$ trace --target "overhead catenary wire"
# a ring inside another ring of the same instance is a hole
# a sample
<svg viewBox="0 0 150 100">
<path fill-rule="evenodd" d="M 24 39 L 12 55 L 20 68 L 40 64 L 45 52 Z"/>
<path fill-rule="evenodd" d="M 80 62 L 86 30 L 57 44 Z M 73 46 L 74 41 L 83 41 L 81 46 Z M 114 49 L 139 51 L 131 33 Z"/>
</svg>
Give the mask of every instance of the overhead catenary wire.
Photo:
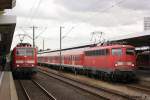
<svg viewBox="0 0 150 100">
<path fill-rule="evenodd" d="M 100 12 L 104 12 L 114 7 L 116 7 L 116 5 L 120 4 L 126 1 L 127 0 L 121 0 L 119 1 L 114 4 L 113 4 L 107 8 L 105 8 L 101 10 L 100 11 Z"/>
<path fill-rule="evenodd" d="M 122 3 L 122 2 L 126 0 L 120 0 L 120 1 L 112 5 L 108 8 L 101 10 L 101 12 L 104 12 L 114 7 L 118 4 Z M 66 31 L 66 33 L 63 37 L 62 35 L 62 39 L 66 38 L 71 32 L 74 28 L 73 26 L 67 33 Z M 31 23 L 35 15 L 36 14 L 32 14 L 31 18 L 30 19 L 30 23 Z M 35 7 L 39 9 L 41 0 L 39 0 L 38 5 L 38 6 Z M 43 32 L 40 33 L 36 36 L 38 37 L 45 32 L 41 33 Z M 34 13 L 38 10 L 36 8 L 36 11 Z M 45 30 L 44 29 L 44 31 L 45 31 Z"/>
<path fill-rule="evenodd" d="M 45 29 L 36 36 L 35 39 L 39 38 L 46 30 L 47 28 L 46 26 Z"/>
<path fill-rule="evenodd" d="M 25 34 L 29 34 L 29 33 L 25 31 L 21 26 L 20 28 Z"/>
<path fill-rule="evenodd" d="M 28 25 L 32 23 L 32 20 L 36 14 L 35 14 L 38 10 L 40 6 L 40 5 L 42 2 L 42 0 L 39 0 L 37 6 L 36 7 L 32 6 L 31 8 L 31 12 L 34 12 L 31 14 L 31 18 L 29 18 L 29 22 L 27 22 L 27 26 Z M 40 34 L 39 32 L 38 36 L 35 37 L 38 38 L 42 33 L 43 32 L 44 33 L 45 30 L 44 28 L 44 31 L 43 30 Z M 28 34 L 28 32 L 26 32 L 22 27 L 21 29 L 24 33 Z M 30 14 L 29 12 L 28 16 Z M 36 1 L 37 0 L 35 0 L 35 1 Z M 35 2 L 34 1 L 34 3 L 35 3 Z M 35 9 L 35 10 L 34 11 L 34 9 Z M 29 28 L 29 27 L 28 26 L 28 28 Z M 33 38 L 34 40 L 34 37 Z"/>
<path fill-rule="evenodd" d="M 29 24 L 27 22 L 29 18 L 27 18 L 31 16 L 29 15 L 33 12 L 35 5 L 35 4 L 37 1 L 38 0 L 34 0 L 32 7 L 30 8 L 28 13 L 27 13 L 26 17 L 23 22 L 24 24 L 25 22 L 24 26 L 25 25 Z M 21 4 L 20 0 L 16 1 L 20 4 Z"/>
<path fill-rule="evenodd" d="M 114 8 L 112 7 L 116 7 L 116 5 L 120 4 L 126 1 L 127 0 L 121 0 L 119 1 L 107 8 L 105 8 L 99 11 L 102 12 L 106 12 L 108 10 Z M 70 31 L 72 31 L 73 28 L 72 27 L 69 31 L 69 32 L 67 32 L 63 37 L 62 35 L 62 39 L 66 38 L 70 33 Z M 103 39 L 104 42 L 106 39 Z M 92 16 L 92 18 L 93 18 L 93 17 Z M 100 37 L 101 37 L 101 36 L 100 35 Z M 92 38 L 93 38 L 93 37 L 92 36 Z"/>
<path fill-rule="evenodd" d="M 71 32 L 74 28 L 73 26 L 67 33 L 66 31 L 66 33 L 63 37 L 62 35 L 62 39 L 66 38 Z"/>
<path fill-rule="evenodd" d="M 42 0 L 39 0 L 39 1 L 35 9 L 35 10 L 31 16 L 29 23 L 30 25 L 33 19 L 36 14 L 36 13 L 40 7 L 40 6 L 42 2 Z"/>
<path fill-rule="evenodd" d="M 34 0 L 33 4 L 29 10 L 29 12 L 27 12 L 26 17 L 22 23 L 24 23 L 24 26 L 29 26 L 27 25 L 31 24 L 32 20 L 35 15 L 35 14 L 39 8 L 41 3 L 42 3 L 42 0 Z M 17 1 L 20 5 L 22 3 L 18 1 Z M 37 5 L 37 6 L 35 5 L 36 3 Z M 37 4 L 37 3 L 38 3 L 39 4 Z"/>
<path fill-rule="evenodd" d="M 113 4 L 110 6 L 109 7 L 105 8 L 104 9 L 100 10 L 100 12 L 103 12 L 103 13 L 109 10 L 109 9 L 111 9 L 117 6 L 116 5 L 122 4 L 121 3 L 125 2 L 126 0 L 121 0 L 115 3 L 115 4 Z M 92 37 L 91 37 L 90 41 L 92 41 L 93 38 L 94 38 L 94 33 L 92 33 Z M 101 36 L 99 36 L 99 42 L 102 37 L 102 35 Z M 105 43 L 106 39 L 103 38 L 103 40 Z M 94 41 L 95 41 L 94 43 L 96 42 L 96 37 Z M 99 43 L 100 43 L 100 42 Z"/>
<path fill-rule="evenodd" d="M 31 39 L 33 38 L 31 37 L 27 34 L 18 34 L 15 36 L 18 36 L 20 40 L 21 44 L 23 42 L 25 37 L 27 37 Z"/>
<path fill-rule="evenodd" d="M 64 36 L 62 36 L 62 39 L 66 38 L 71 32 L 74 28 L 76 28 L 79 24 L 74 25 L 76 26 L 71 27 L 71 29 L 66 32 Z"/>
<path fill-rule="evenodd" d="M 36 9 L 39 5 L 40 7 L 41 0 L 38 2 L 38 5 L 35 9 L 35 4 L 37 1 L 38 0 L 34 0 L 33 5 L 29 10 L 28 14 L 27 15 L 27 16 L 24 21 L 26 21 L 22 23 L 26 23 L 26 25 L 28 25 L 31 23 L 28 24 L 28 22 L 27 22 L 29 18 L 28 19 L 28 15 L 30 18 L 30 13 L 31 15 L 32 13 L 31 18 L 32 20 L 32 15 L 33 15 L 32 12 L 34 13 L 34 9 L 38 10 Z M 24 33 L 23 38 L 21 39 L 23 39 L 26 37 L 24 36 L 29 36 L 27 37 L 32 38 L 27 31 L 24 30 L 23 27 L 19 27 L 19 29 L 21 29 Z M 19 37 L 20 39 L 20 34 Z M 19 1 L 18 3 L 20 3 Z M 26 34 L 27 35 L 25 35 L 25 34 Z M 22 41 L 23 41 L 24 40 L 22 40 Z"/>
</svg>

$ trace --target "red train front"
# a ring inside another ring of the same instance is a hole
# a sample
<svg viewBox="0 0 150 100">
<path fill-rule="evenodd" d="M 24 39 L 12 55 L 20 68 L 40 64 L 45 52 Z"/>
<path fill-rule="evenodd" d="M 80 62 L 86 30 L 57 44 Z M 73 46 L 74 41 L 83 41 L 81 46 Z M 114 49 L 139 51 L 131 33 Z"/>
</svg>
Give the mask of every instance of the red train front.
<svg viewBox="0 0 150 100">
<path fill-rule="evenodd" d="M 134 77 L 134 73 L 133 72 L 136 68 L 135 66 L 136 62 L 136 58 L 134 50 L 134 47 L 129 45 L 112 45 L 108 46 L 100 46 L 92 48 L 88 48 L 84 53 L 84 61 L 83 65 L 88 69 L 91 69 L 91 66 L 93 70 L 97 70 L 95 71 L 91 71 L 90 73 L 98 74 L 99 77 L 104 78 L 109 78 L 113 80 L 117 80 L 126 79 L 130 78 L 130 79 Z"/>
<path fill-rule="evenodd" d="M 61 64 L 65 71 L 66 70 L 70 69 L 77 72 L 81 72 L 87 75 L 92 75 L 97 76 L 100 78 L 104 79 L 119 80 L 126 79 L 130 78 L 130 79 L 134 77 L 134 71 L 136 68 L 135 66 L 136 62 L 136 58 L 133 46 L 127 45 L 112 44 L 110 45 L 106 45 L 90 47 L 81 48 L 77 48 L 62 50 L 62 64 Z M 59 53 L 60 51 L 56 50 L 58 51 L 52 51 L 48 53 L 44 53 L 39 55 L 38 59 L 40 64 L 50 64 L 51 66 L 55 66 L 55 68 L 59 67 L 60 59 Z"/>
<path fill-rule="evenodd" d="M 84 66 L 93 66 L 98 69 L 110 70 L 113 71 L 117 70 L 124 71 L 129 71 L 134 69 L 135 67 L 135 58 L 134 47 L 127 45 L 115 45 L 111 46 L 105 46 L 90 48 L 85 51 L 84 64 Z"/>
<path fill-rule="evenodd" d="M 25 75 L 31 76 L 37 72 L 36 69 L 37 71 L 37 49 L 32 47 L 30 44 L 26 43 L 21 43 L 17 45 L 13 50 L 11 54 L 11 68 L 13 72 L 13 74 L 18 75 L 16 76 L 22 75 L 20 76 Z"/>
</svg>

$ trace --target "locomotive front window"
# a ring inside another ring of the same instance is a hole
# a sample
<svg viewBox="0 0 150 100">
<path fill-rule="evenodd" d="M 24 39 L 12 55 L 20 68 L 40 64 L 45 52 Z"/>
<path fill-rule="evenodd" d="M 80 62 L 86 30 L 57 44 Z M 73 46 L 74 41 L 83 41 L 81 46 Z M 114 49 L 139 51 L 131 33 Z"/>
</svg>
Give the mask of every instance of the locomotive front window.
<svg viewBox="0 0 150 100">
<path fill-rule="evenodd" d="M 122 49 L 120 48 L 116 48 L 112 49 L 112 55 L 118 55 L 116 56 L 122 55 Z"/>
<path fill-rule="evenodd" d="M 134 48 L 127 48 L 126 50 L 126 54 L 129 55 L 134 55 L 135 51 L 134 52 Z"/>
<path fill-rule="evenodd" d="M 26 55 L 29 56 L 33 56 L 34 54 L 34 49 L 32 48 L 27 48 L 26 51 Z"/>
<path fill-rule="evenodd" d="M 19 48 L 16 50 L 16 54 L 19 56 L 24 56 L 26 53 L 25 49 L 21 48 Z"/>
<path fill-rule="evenodd" d="M 33 56 L 34 54 L 34 49 L 32 48 L 18 48 L 16 51 L 17 56 Z"/>
</svg>

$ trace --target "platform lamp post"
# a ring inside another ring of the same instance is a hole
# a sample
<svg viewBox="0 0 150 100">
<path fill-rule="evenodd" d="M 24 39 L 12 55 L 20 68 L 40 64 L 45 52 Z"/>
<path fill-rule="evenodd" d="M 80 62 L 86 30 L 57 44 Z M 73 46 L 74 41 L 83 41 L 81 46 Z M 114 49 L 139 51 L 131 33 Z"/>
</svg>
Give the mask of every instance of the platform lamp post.
<svg viewBox="0 0 150 100">
<path fill-rule="evenodd" d="M 32 36 L 33 42 L 33 49 L 35 46 L 35 29 L 39 27 L 33 26 L 31 27 L 29 27 L 33 29 L 33 38 Z"/>
<path fill-rule="evenodd" d="M 62 47 L 62 28 L 65 28 L 62 26 L 60 26 L 60 71 L 62 68 L 62 51 L 61 53 Z"/>
</svg>

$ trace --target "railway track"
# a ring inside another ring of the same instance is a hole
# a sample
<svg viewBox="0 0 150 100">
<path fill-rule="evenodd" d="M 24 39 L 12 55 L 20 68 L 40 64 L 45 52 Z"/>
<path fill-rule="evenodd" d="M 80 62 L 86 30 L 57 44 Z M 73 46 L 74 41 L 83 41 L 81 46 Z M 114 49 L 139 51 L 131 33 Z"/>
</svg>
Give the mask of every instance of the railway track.
<svg viewBox="0 0 150 100">
<path fill-rule="evenodd" d="M 132 96 L 120 93 L 117 91 L 112 90 L 104 88 L 100 88 L 92 86 L 86 83 L 81 82 L 76 80 L 74 80 L 68 77 L 66 77 L 62 75 L 51 72 L 47 72 L 40 70 L 39 69 L 39 73 L 41 73 L 53 78 L 57 79 L 58 80 L 73 86 L 89 93 L 100 97 L 101 98 L 105 100 L 117 100 L 115 99 L 124 100 L 134 100 L 134 98 L 132 98 Z"/>
<path fill-rule="evenodd" d="M 150 87 L 139 84 L 134 84 L 130 85 L 125 85 L 129 88 L 131 88 L 135 90 L 141 91 L 145 93 L 150 94 Z"/>
<path fill-rule="evenodd" d="M 130 84 L 125 86 L 129 88 L 130 88 L 137 91 L 137 90 L 140 91 L 144 92 L 145 93 L 150 94 L 150 81 L 146 80 L 140 80 L 138 83 L 134 84 Z"/>
<path fill-rule="evenodd" d="M 139 84 L 150 88 L 150 81 L 146 80 L 141 80 L 140 79 Z"/>
<path fill-rule="evenodd" d="M 44 89 L 42 85 L 40 85 L 37 81 L 33 80 L 19 80 L 19 82 L 21 86 L 23 91 L 26 98 L 26 100 L 57 100 L 54 96 L 45 89 Z"/>
</svg>

